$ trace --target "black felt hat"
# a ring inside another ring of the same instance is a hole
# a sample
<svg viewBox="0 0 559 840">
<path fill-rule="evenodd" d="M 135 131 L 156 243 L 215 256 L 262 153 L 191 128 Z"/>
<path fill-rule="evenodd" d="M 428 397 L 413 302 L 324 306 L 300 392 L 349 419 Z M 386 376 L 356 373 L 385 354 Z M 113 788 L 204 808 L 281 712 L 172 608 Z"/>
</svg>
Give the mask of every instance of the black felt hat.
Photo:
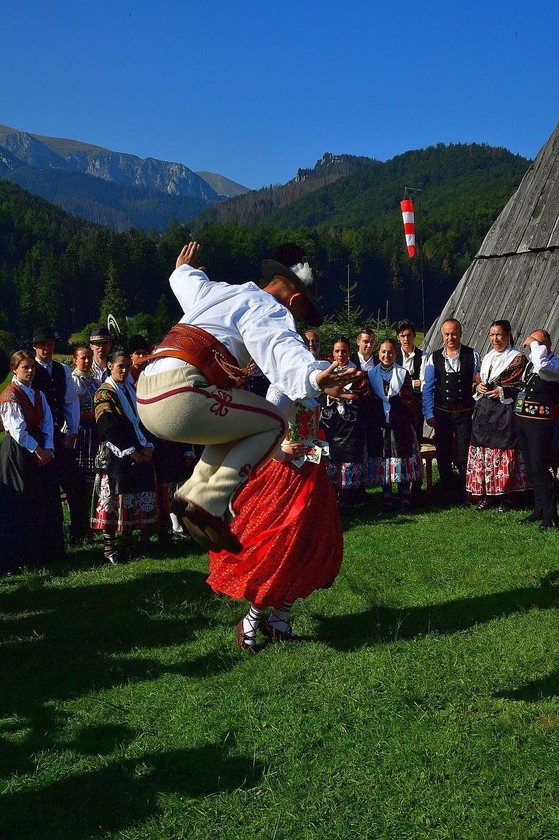
<svg viewBox="0 0 559 840">
<path fill-rule="evenodd" d="M 302 293 L 308 303 L 306 319 L 307 323 L 312 326 L 320 326 L 323 322 L 323 316 L 316 299 L 316 285 L 308 263 L 303 264 L 304 251 L 298 246 L 290 243 L 286 243 L 277 249 L 275 255 L 276 259 L 267 259 L 262 262 L 261 269 L 265 281 L 269 282 L 276 276 L 282 276 L 291 282 L 298 291 Z"/>
<path fill-rule="evenodd" d="M 103 343 L 109 341 L 109 343 L 112 339 L 111 335 L 107 327 L 103 326 L 99 326 L 93 328 L 89 337 L 89 343 L 98 344 Z"/>
<path fill-rule="evenodd" d="M 57 341 L 61 339 L 54 329 L 50 326 L 43 326 L 34 329 L 32 340 L 31 344 L 35 345 L 34 344 L 46 341 Z"/>
</svg>

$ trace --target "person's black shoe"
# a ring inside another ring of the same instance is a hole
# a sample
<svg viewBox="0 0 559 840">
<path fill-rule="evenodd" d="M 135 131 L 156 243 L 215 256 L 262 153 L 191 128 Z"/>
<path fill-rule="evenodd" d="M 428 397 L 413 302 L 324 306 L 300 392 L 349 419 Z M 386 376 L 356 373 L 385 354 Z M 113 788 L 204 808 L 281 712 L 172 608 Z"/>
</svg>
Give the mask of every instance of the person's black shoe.
<svg viewBox="0 0 559 840">
<path fill-rule="evenodd" d="M 539 526 L 539 531 L 544 531 L 550 529 L 554 529 L 558 528 L 558 522 L 555 520 L 542 520 Z"/>
<path fill-rule="evenodd" d="M 517 520 L 516 524 L 520 525 L 524 525 L 531 524 L 539 522 L 543 517 L 535 513 L 532 513 L 524 518 Z"/>
</svg>

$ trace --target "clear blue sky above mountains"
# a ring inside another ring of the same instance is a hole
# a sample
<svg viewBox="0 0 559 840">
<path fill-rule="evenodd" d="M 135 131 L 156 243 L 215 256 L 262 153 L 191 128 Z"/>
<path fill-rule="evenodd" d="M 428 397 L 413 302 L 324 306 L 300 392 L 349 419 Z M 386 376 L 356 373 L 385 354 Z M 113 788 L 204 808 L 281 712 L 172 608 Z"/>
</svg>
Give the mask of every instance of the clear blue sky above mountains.
<svg viewBox="0 0 559 840">
<path fill-rule="evenodd" d="M 376 2 L 372 0 L 298 0 L 228 2 L 224 0 L 127 0 L 98 0 L 88 3 L 23 0 L 4 9 L 0 29 L 0 123 L 35 133 L 76 139 L 126 153 L 184 163 L 192 169 L 218 172 L 251 188 L 288 181 L 299 167 L 312 166 L 325 151 L 371 156 L 384 161 L 404 151 L 443 142 L 486 142 L 533 158 L 558 122 L 557 67 L 557 1 L 479 0 L 449 2 Z"/>
</svg>

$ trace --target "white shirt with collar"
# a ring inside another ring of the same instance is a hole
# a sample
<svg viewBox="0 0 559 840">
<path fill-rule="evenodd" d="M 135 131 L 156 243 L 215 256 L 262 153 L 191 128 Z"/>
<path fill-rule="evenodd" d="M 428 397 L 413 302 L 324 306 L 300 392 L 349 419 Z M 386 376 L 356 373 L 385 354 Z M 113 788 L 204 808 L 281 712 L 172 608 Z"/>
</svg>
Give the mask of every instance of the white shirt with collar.
<svg viewBox="0 0 559 840">
<path fill-rule="evenodd" d="M 315 360 L 297 332 L 295 321 L 290 312 L 270 294 L 262 290 L 253 282 L 237 285 L 210 281 L 204 272 L 185 264 L 176 269 L 170 277 L 170 285 L 185 314 L 180 321 L 205 330 L 223 343 L 243 368 L 252 358 L 266 377 L 292 400 L 318 396 L 321 392 L 316 383 L 316 373 L 329 367 L 328 361 Z M 148 363 L 142 375 L 150 375 L 183 366 L 185 362 L 172 358 L 166 358 Z"/>
<path fill-rule="evenodd" d="M 0 415 L 4 428 L 17 443 L 30 452 L 34 452 L 38 446 L 37 441 L 29 434 L 21 406 L 15 402 L 0 403 Z M 44 415 L 41 430 L 45 436 L 44 449 L 54 449 L 53 435 L 54 431 L 52 414 L 43 392 L 36 390 L 25 385 L 14 376 L 12 380 L 26 395 L 34 406 L 38 397 L 42 402 Z"/>
<path fill-rule="evenodd" d="M 555 382 L 559 381 L 559 358 L 553 353 L 549 353 L 545 345 L 533 340 L 530 344 L 530 348 L 529 359 L 532 363 L 534 372 L 540 376 L 542 380 Z"/>
<path fill-rule="evenodd" d="M 366 361 L 362 354 L 358 350 L 357 354 L 361 370 L 367 372 L 373 369 L 375 366 L 374 354 L 370 354 L 372 355 Z"/>
</svg>

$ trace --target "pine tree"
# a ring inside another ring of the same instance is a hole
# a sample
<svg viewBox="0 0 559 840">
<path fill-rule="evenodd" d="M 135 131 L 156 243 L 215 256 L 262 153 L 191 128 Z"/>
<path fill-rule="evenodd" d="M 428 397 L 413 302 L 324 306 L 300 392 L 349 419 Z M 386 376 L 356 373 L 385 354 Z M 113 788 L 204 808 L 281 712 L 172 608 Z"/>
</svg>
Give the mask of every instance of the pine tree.
<svg viewBox="0 0 559 840">
<path fill-rule="evenodd" d="M 109 314 L 112 314 L 123 332 L 126 326 L 126 314 L 127 302 L 125 294 L 121 287 L 117 282 L 114 265 L 111 261 L 107 270 L 103 297 L 101 302 L 99 324 L 106 324 Z"/>
</svg>

